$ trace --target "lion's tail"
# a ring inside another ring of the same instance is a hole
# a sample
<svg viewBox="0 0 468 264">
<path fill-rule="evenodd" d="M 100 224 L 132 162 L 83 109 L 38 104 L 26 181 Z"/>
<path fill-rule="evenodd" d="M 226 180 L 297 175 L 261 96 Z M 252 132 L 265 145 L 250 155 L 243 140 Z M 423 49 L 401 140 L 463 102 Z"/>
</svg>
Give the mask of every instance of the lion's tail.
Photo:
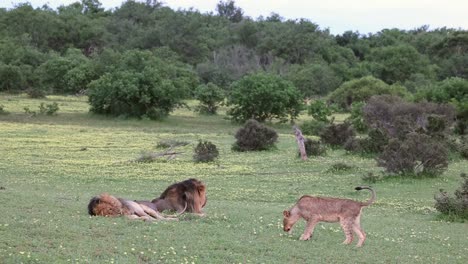
<svg viewBox="0 0 468 264">
<path fill-rule="evenodd" d="M 354 189 L 356 190 L 360 190 L 367 189 L 371 191 L 371 197 L 368 201 L 360 203 L 364 206 L 368 206 L 374 202 L 375 202 L 376 198 L 376 194 L 374 190 L 368 186 L 359 186 Z"/>
<path fill-rule="evenodd" d="M 121 214 L 122 210 L 122 203 L 115 197 L 106 193 L 104 193 L 99 195 L 92 198 L 91 199 L 88 205 L 88 213 L 93 216 L 97 215 L 104 216 L 112 216 Z"/>
</svg>

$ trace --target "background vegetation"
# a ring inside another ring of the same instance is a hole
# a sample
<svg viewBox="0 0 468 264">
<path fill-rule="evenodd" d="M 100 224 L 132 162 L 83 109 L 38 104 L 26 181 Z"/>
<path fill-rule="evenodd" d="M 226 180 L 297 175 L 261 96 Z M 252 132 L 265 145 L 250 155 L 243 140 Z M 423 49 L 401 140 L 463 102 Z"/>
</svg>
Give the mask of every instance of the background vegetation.
<svg viewBox="0 0 468 264">
<path fill-rule="evenodd" d="M 11 9 L 0 9 L 0 195 L 3 213 L 0 217 L 0 260 L 9 263 L 97 262 L 102 263 L 167 262 L 196 263 L 301 263 L 305 262 L 424 263 L 467 263 L 466 218 L 468 214 L 468 198 L 466 177 L 468 150 L 468 31 L 459 29 L 422 27 L 411 30 L 387 29 L 367 35 L 349 31 L 337 36 L 305 19 L 285 20 L 278 14 L 253 19 L 243 15 L 243 10 L 232 1 L 219 1 L 215 12 L 202 14 L 195 10 L 173 10 L 154 0 L 144 2 L 126 1 L 119 8 L 104 10 L 98 0 L 84 0 L 53 10 L 46 5 L 35 9 L 26 3 Z M 86 206 L 92 196 L 104 192 L 131 199 L 153 199 L 170 184 L 192 177 L 199 178 L 208 184 L 207 218 L 185 215 L 178 223 L 158 223 L 133 222 L 120 218 L 92 218 L 87 215 Z M 344 235 L 337 224 L 320 224 L 311 242 L 297 241 L 305 222 L 300 223 L 292 236 L 281 230 L 281 212 L 291 206 L 302 194 L 323 195 L 365 200 L 369 194 L 353 192 L 355 186 L 371 183 L 378 192 L 377 203 L 365 209 L 362 221 L 369 238 L 363 249 L 340 245 Z M 300 160 L 291 125 L 287 121 L 299 125 L 307 139 L 308 162 Z"/>
</svg>

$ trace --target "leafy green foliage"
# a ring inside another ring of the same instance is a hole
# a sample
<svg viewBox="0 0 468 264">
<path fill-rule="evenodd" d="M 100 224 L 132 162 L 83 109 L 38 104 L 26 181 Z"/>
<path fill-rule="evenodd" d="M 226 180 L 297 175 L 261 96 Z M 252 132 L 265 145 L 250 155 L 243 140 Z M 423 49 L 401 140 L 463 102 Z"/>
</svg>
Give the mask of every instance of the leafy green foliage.
<svg viewBox="0 0 468 264">
<path fill-rule="evenodd" d="M 308 97 L 318 95 L 325 95 L 334 90 L 341 84 L 341 78 L 333 71 L 331 67 L 327 65 L 317 64 L 307 64 L 303 66 L 298 66 L 291 68 L 287 76 L 288 79 L 300 90 L 303 95 Z"/>
<path fill-rule="evenodd" d="M 10 113 L 4 109 L 6 108 L 2 105 L 0 105 L 0 115 L 6 115 Z"/>
<path fill-rule="evenodd" d="M 332 122 L 333 121 L 329 119 L 332 113 L 333 113 L 331 109 L 324 101 L 320 100 L 314 100 L 308 107 L 308 114 L 312 116 L 316 121 L 328 123 Z"/>
<path fill-rule="evenodd" d="M 199 100 L 200 104 L 197 110 L 201 113 L 210 114 L 216 114 L 218 107 L 219 103 L 223 101 L 225 97 L 223 90 L 216 85 L 212 83 L 202 84 L 197 87 L 195 91 L 195 98 Z"/>
<path fill-rule="evenodd" d="M 115 70 L 105 74 L 98 79 L 90 83 L 88 94 L 91 107 L 90 111 L 100 114 L 108 114 L 116 116 L 132 116 L 141 118 L 146 117 L 152 119 L 160 119 L 166 116 L 176 107 L 181 103 L 181 101 L 196 84 L 196 79 L 192 72 L 179 65 L 158 59 L 149 52 L 143 51 L 128 51 L 122 55 Z"/>
<path fill-rule="evenodd" d="M 364 109 L 365 103 L 363 102 L 356 102 L 358 103 L 353 103 L 351 106 L 351 111 L 350 115 L 346 120 L 353 125 L 353 129 L 354 127 L 358 132 L 363 133 L 367 131 L 368 130 L 368 126 L 365 121 L 364 118 L 363 107 Z"/>
<path fill-rule="evenodd" d="M 454 192 L 454 196 L 450 196 L 445 191 L 441 189 L 440 191 L 434 198 L 436 202 L 434 207 L 441 213 L 446 215 L 459 217 L 463 219 L 468 219 L 468 176 L 463 172 L 460 176 L 463 182 L 459 188 Z"/>
<path fill-rule="evenodd" d="M 246 122 L 244 126 L 237 131 L 235 135 L 236 141 L 231 148 L 236 151 L 257 151 L 268 150 L 274 148 L 277 140 L 278 136 L 277 132 L 270 128 L 262 124 L 255 120 L 251 119 Z"/>
<path fill-rule="evenodd" d="M 308 135 L 312 135 L 319 136 L 323 131 L 329 124 L 328 122 L 325 122 L 313 120 L 308 120 L 310 121 L 305 121 L 301 126 L 301 130 L 303 134 Z"/>
<path fill-rule="evenodd" d="M 193 158 L 195 162 L 210 162 L 214 160 L 219 156 L 219 152 L 216 146 L 216 145 L 209 141 L 205 141 L 199 140 L 199 142 L 194 149 L 194 153 Z"/>
<path fill-rule="evenodd" d="M 384 94 L 400 96 L 406 96 L 406 90 L 404 87 L 396 85 L 389 85 L 380 80 L 370 76 L 358 79 L 355 79 L 344 83 L 337 89 L 329 95 L 329 102 L 337 105 L 345 110 L 349 110 L 352 104 L 354 103 L 367 101 L 370 98 L 375 95 L 382 95 Z"/>
<path fill-rule="evenodd" d="M 232 91 L 228 99 L 228 105 L 233 107 L 227 112 L 233 120 L 241 122 L 252 118 L 261 122 L 275 118 L 285 121 L 288 119 L 293 120 L 297 118 L 302 105 L 300 94 L 291 82 L 285 80 L 278 76 L 269 74 L 260 73 L 247 76 L 232 84 Z"/>
</svg>

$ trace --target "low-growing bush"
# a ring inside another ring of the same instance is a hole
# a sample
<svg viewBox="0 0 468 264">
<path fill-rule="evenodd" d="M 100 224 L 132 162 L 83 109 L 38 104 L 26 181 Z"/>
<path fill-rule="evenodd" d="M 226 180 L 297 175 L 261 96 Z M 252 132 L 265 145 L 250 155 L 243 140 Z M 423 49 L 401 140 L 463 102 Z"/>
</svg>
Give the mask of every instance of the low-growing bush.
<svg viewBox="0 0 468 264">
<path fill-rule="evenodd" d="M 254 151 L 267 150 L 275 147 L 278 136 L 277 132 L 270 128 L 259 123 L 258 121 L 251 119 L 246 122 L 244 126 L 237 131 L 235 135 L 236 141 L 233 145 L 232 149 L 236 151 Z"/>
<path fill-rule="evenodd" d="M 323 142 L 332 146 L 343 146 L 348 139 L 353 137 L 355 136 L 355 132 L 350 123 L 346 122 L 339 124 L 331 124 L 325 127 L 325 129 L 321 132 L 320 136 L 322 141 Z"/>
<path fill-rule="evenodd" d="M 194 149 L 194 153 L 193 158 L 195 162 L 210 162 L 216 159 L 219 155 L 218 149 L 217 149 L 216 145 L 209 141 L 204 141 L 200 140 L 196 147 Z"/>
<path fill-rule="evenodd" d="M 338 162 L 333 164 L 332 165 L 327 171 L 330 172 L 343 172 L 348 171 L 353 169 L 354 167 L 345 163 L 342 162 Z"/>
<path fill-rule="evenodd" d="M 168 140 L 162 140 L 157 143 L 156 148 L 174 148 L 180 146 L 184 146 L 189 144 L 189 142 L 185 141 L 183 141 L 170 139 Z"/>
<path fill-rule="evenodd" d="M 367 124 L 371 127 L 379 130 L 385 134 L 390 138 L 397 137 L 403 140 L 408 133 L 415 132 L 436 135 L 444 134 L 454 121 L 455 113 L 453 106 L 445 104 L 446 105 L 431 103 L 415 103 L 407 102 L 398 97 L 392 96 L 373 96 L 364 107 L 364 117 Z"/>
<path fill-rule="evenodd" d="M 308 138 L 306 138 L 304 142 L 304 145 L 307 156 L 319 156 L 325 154 L 326 150 L 326 148 L 322 145 L 320 141 L 313 140 Z M 300 151 L 298 151 L 298 155 L 299 157 L 301 156 Z"/>
<path fill-rule="evenodd" d="M 24 109 L 25 113 L 31 116 L 36 116 L 37 114 L 46 115 L 56 115 L 60 108 L 59 109 L 58 103 L 54 102 L 51 104 L 46 104 L 42 102 L 39 106 L 39 112 L 32 110 L 28 107 L 24 107 Z"/>
<path fill-rule="evenodd" d="M 42 103 L 40 104 L 39 109 L 40 114 L 52 115 L 56 115 L 59 110 L 59 108 L 58 103 L 54 102 L 52 104 L 48 104 Z"/>
<path fill-rule="evenodd" d="M 380 180 L 381 180 L 381 177 L 377 175 L 375 175 L 371 172 L 368 173 L 362 176 L 362 179 L 364 182 L 375 183 Z"/>
<path fill-rule="evenodd" d="M 0 105 L 0 115 L 5 115 L 10 113 L 4 109 L 6 108 L 2 105 Z"/>
<path fill-rule="evenodd" d="M 312 135 L 319 136 L 329 123 L 315 120 L 311 120 L 309 121 L 305 121 L 301 126 L 301 130 L 303 134 L 308 135 Z"/>
<path fill-rule="evenodd" d="M 454 196 L 450 196 L 445 191 L 441 189 L 439 193 L 434 197 L 436 202 L 434 207 L 443 214 L 448 215 L 459 217 L 463 219 L 468 219 L 468 179 L 467 174 L 463 173 L 460 175 L 463 181 L 461 186 L 454 192 Z"/>
<path fill-rule="evenodd" d="M 379 130 L 374 129 L 369 131 L 368 137 L 364 138 L 359 138 L 351 137 L 345 142 L 344 146 L 345 150 L 352 152 L 370 153 L 381 153 L 385 147 L 388 143 L 388 139 L 385 134 L 384 134 Z"/>
<path fill-rule="evenodd" d="M 390 139 L 382 154 L 377 158 L 378 165 L 385 168 L 387 172 L 404 175 L 420 175 L 435 176 L 440 174 L 448 167 L 448 150 L 444 143 L 424 134 L 410 133 L 403 139 L 394 138 Z"/>
</svg>

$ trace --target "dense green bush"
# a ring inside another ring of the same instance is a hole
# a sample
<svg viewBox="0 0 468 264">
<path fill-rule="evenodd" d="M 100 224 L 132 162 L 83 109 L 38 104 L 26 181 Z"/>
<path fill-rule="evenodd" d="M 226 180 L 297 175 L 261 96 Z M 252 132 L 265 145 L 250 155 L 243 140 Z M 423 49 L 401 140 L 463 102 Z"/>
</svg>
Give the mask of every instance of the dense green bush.
<svg viewBox="0 0 468 264">
<path fill-rule="evenodd" d="M 363 107 L 364 109 L 365 103 L 363 102 L 356 102 L 351 105 L 351 111 L 350 116 L 345 120 L 352 124 L 354 129 L 359 132 L 362 133 L 366 132 L 368 130 L 368 126 L 365 121 L 364 118 Z"/>
<path fill-rule="evenodd" d="M 306 64 L 300 66 L 296 65 L 290 69 L 286 79 L 292 81 L 295 86 L 301 91 L 303 95 L 309 97 L 319 95 L 325 95 L 334 90 L 341 84 L 342 80 L 337 75 L 331 68 L 331 67 L 325 64 Z"/>
<path fill-rule="evenodd" d="M 316 121 L 330 123 L 332 120 L 329 119 L 333 112 L 332 112 L 331 108 L 327 106 L 327 105 L 324 101 L 320 100 L 314 100 L 308 107 L 308 114 L 312 116 Z"/>
<path fill-rule="evenodd" d="M 168 115 L 188 95 L 190 90 L 193 89 L 197 82 L 194 73 L 180 65 L 158 59 L 151 52 L 131 50 L 124 53 L 119 60 L 116 69 L 103 75 L 98 79 L 93 81 L 89 84 L 88 95 L 91 107 L 90 111 L 99 114 L 107 114 L 116 116 L 137 117 L 144 117 L 152 119 L 159 119 Z"/>
<path fill-rule="evenodd" d="M 301 95 L 291 82 L 287 81 L 276 75 L 259 73 L 247 76 L 232 84 L 232 90 L 228 100 L 228 105 L 233 107 L 227 112 L 233 120 L 241 122 L 250 119 L 254 119 L 261 122 L 277 118 L 283 121 L 292 120 L 296 119 L 302 106 Z"/>
<path fill-rule="evenodd" d="M 345 123 L 337 124 L 330 124 L 322 131 L 320 135 L 321 141 L 332 146 L 342 146 L 351 138 L 355 136 L 355 132 L 350 123 L 346 122 Z"/>
<path fill-rule="evenodd" d="M 371 97 L 375 95 L 381 95 L 386 94 L 400 96 L 404 96 L 408 93 L 404 87 L 396 85 L 389 85 L 384 82 L 383 81 L 370 76 L 369 76 L 358 79 L 355 79 L 344 83 L 337 89 L 330 94 L 328 98 L 329 102 L 337 105 L 344 110 L 349 110 L 353 103 L 368 101 L 367 100 Z"/>
<path fill-rule="evenodd" d="M 311 135 L 320 136 L 320 135 L 329 124 L 328 122 L 317 121 L 315 120 L 311 120 L 309 121 L 305 121 L 301 126 L 301 132 L 306 135 Z"/>
<path fill-rule="evenodd" d="M 420 175 L 435 176 L 440 174 L 448 167 L 448 151 L 446 145 L 442 142 L 424 134 L 423 134 L 413 132 L 406 135 L 405 139 L 392 138 L 378 158 L 378 166 L 384 167 L 387 172 L 404 175 Z"/>
<path fill-rule="evenodd" d="M 277 132 L 270 128 L 262 124 L 255 120 L 251 119 L 246 122 L 244 126 L 237 131 L 235 135 L 236 141 L 233 145 L 232 149 L 236 151 L 255 151 L 268 150 L 274 148 L 277 140 L 278 136 Z"/>
<path fill-rule="evenodd" d="M 209 141 L 204 141 L 200 140 L 196 147 L 194 149 L 194 153 L 193 158 L 195 162 L 210 162 L 216 159 L 219 155 L 218 149 L 217 149 L 216 145 Z"/>
<path fill-rule="evenodd" d="M 200 113 L 209 114 L 216 114 L 219 104 L 219 103 L 223 101 L 225 97 L 223 90 L 216 85 L 212 83 L 202 84 L 197 87 L 195 91 L 195 98 L 199 100 L 200 104 L 197 109 Z"/>
<path fill-rule="evenodd" d="M 441 189 L 439 193 L 434 197 L 436 202 L 435 207 L 438 211 L 446 215 L 460 217 L 463 219 L 468 219 L 468 179 L 467 174 L 463 173 L 460 175 L 463 181 L 461 186 L 455 191 L 453 197 L 449 195 L 445 191 Z"/>
</svg>

